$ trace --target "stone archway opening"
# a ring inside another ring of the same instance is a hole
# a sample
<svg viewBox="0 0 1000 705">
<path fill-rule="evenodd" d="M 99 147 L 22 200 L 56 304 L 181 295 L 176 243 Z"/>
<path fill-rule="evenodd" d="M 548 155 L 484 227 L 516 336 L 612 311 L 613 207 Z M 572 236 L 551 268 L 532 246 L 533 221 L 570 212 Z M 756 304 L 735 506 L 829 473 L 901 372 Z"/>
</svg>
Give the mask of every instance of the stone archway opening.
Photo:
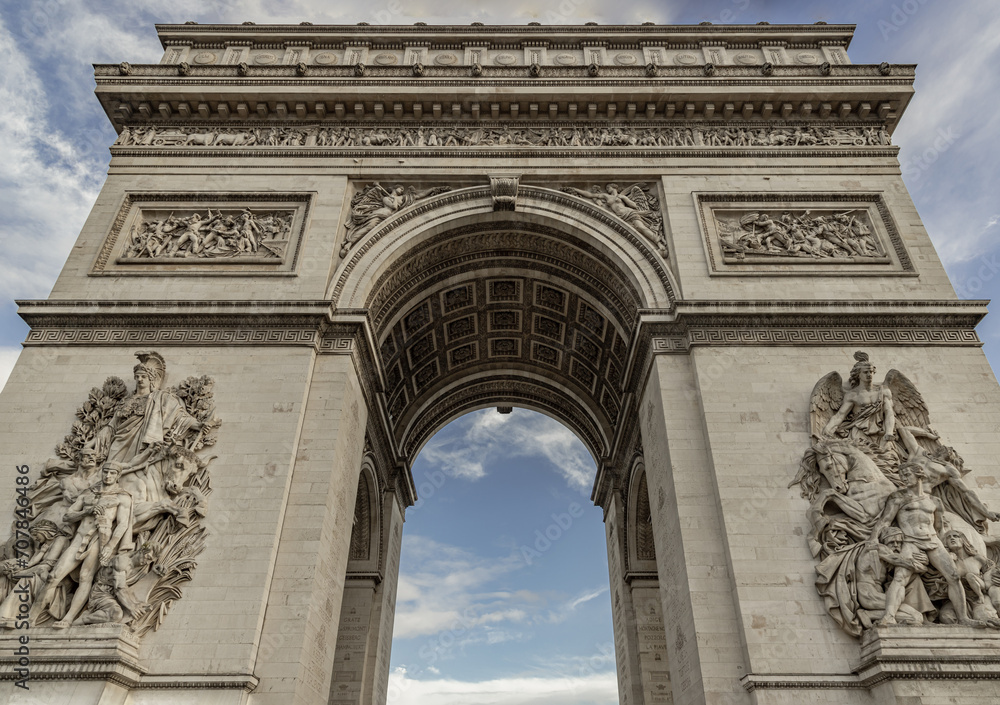
<svg viewBox="0 0 1000 705">
<path fill-rule="evenodd" d="M 331 290 L 339 309 L 364 311 L 371 333 L 386 430 L 410 470 L 437 431 L 466 414 L 485 408 L 533 410 L 558 421 L 576 436 L 596 465 L 596 478 L 590 477 L 590 499 L 603 506 L 610 582 L 605 584 L 612 611 L 614 654 L 619 696 L 637 702 L 654 678 L 669 683 L 666 652 L 652 654 L 649 638 L 662 641 L 662 625 L 644 472 L 628 470 L 642 454 L 636 418 L 622 416 L 632 403 L 628 381 L 637 356 L 641 312 L 671 302 L 673 289 L 664 260 L 639 236 L 585 201 L 547 188 L 529 187 L 519 192 L 517 211 L 493 211 L 489 189 L 473 187 L 431 198 L 424 208 L 386 221 L 360 241 Z M 382 612 L 394 610 L 395 585 L 387 587 L 369 586 L 365 595 L 383 592 Z M 411 487 L 420 503 L 420 477 L 410 474 Z M 386 679 L 388 665 L 380 655 L 380 677 Z M 359 486 L 358 508 L 365 505 Z M 650 631 L 640 636 L 639 624 Z"/>
</svg>

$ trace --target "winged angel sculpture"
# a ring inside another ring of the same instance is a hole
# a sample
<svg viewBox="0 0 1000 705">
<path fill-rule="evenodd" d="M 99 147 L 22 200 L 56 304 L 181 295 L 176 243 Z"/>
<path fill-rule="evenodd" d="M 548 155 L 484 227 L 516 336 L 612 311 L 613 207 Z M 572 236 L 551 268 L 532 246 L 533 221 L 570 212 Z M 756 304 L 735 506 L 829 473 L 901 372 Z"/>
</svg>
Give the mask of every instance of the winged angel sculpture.
<svg viewBox="0 0 1000 705">
<path fill-rule="evenodd" d="M 618 184 L 608 184 L 603 191 L 596 185 L 587 191 L 571 187 L 564 187 L 561 191 L 594 201 L 602 208 L 611 212 L 632 227 L 656 247 L 665 257 L 667 252 L 666 241 L 663 231 L 663 223 L 659 208 L 658 200 L 647 184 L 637 183 L 620 190 Z"/>
<path fill-rule="evenodd" d="M 71 432 L 56 448 L 57 457 L 48 460 L 34 485 L 19 487 L 12 537 L 0 549 L 0 627 L 18 629 L 39 625 L 61 628 L 87 624 L 124 623 L 139 635 L 158 627 L 192 575 L 207 532 L 203 524 L 210 487 L 208 468 L 211 459 L 198 454 L 215 444 L 220 421 L 215 414 L 212 378 L 192 376 L 171 389 L 163 386 L 166 370 L 164 358 L 154 351 L 136 352 L 139 362 L 134 368 L 135 389 L 131 394 L 122 379 L 110 376 L 101 387 L 94 387 L 76 416 Z"/>
<path fill-rule="evenodd" d="M 340 253 L 342 259 L 358 241 L 389 217 L 424 198 L 449 191 L 451 187 L 436 187 L 418 191 L 414 186 L 405 187 L 401 185 L 388 189 L 375 181 L 372 185 L 358 192 L 352 197 L 350 205 L 351 212 L 348 221 L 345 225 L 347 231 Z"/>
<path fill-rule="evenodd" d="M 939 435 L 932 430 L 926 403 L 912 382 L 898 370 L 890 370 L 881 384 L 874 383 L 875 369 L 866 353 L 858 351 L 846 387 L 838 371 L 828 373 L 814 386 L 810 404 L 811 448 L 805 452 L 797 474 L 789 487 L 799 485 L 803 497 L 810 501 L 808 546 L 818 562 L 816 585 L 832 618 L 847 632 L 856 636 L 874 625 L 941 623 L 1000 628 L 1000 567 L 1000 542 L 988 535 L 988 522 L 1000 520 L 962 480 L 968 472 L 956 450 L 942 444 Z"/>
</svg>

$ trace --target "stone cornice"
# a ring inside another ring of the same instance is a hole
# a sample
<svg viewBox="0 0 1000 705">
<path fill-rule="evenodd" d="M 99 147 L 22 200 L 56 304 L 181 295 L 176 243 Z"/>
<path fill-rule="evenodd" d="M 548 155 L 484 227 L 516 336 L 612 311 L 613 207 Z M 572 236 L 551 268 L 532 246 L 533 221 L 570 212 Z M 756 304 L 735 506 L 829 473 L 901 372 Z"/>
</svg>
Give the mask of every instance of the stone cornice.
<svg viewBox="0 0 1000 705">
<path fill-rule="evenodd" d="M 640 336 L 651 339 L 651 354 L 686 354 L 694 346 L 764 345 L 781 346 L 879 345 L 911 345 L 982 346 L 974 329 L 986 314 L 986 301 L 953 301 L 843 301 L 789 302 L 761 301 L 679 302 L 671 313 L 648 311 L 641 315 Z"/>
<path fill-rule="evenodd" d="M 333 309 L 329 301 L 155 301 L 20 300 L 18 313 L 32 328 L 25 344 L 130 344 L 129 331 L 156 334 L 161 344 L 217 344 L 226 333 L 241 332 L 248 335 L 228 342 L 251 344 L 282 344 L 281 334 L 300 333 L 297 343 L 319 346 L 322 351 L 336 352 L 338 345 L 321 341 L 364 334 L 367 345 L 374 347 L 367 312 Z M 760 337 L 761 345 L 769 342 L 762 330 L 814 330 L 807 341 L 788 340 L 788 344 L 838 344 L 852 341 L 833 331 L 884 330 L 883 341 L 890 345 L 892 330 L 919 330 L 963 333 L 950 344 L 980 344 L 973 330 L 986 314 L 986 300 L 915 301 L 911 300 L 864 301 L 680 301 L 668 308 L 639 311 L 639 338 L 691 338 L 691 344 L 716 344 L 703 333 L 712 329 L 747 331 L 746 335 Z M 82 337 L 71 332 L 91 329 L 92 335 Z M 254 340 L 254 332 L 265 336 Z M 740 337 L 736 342 L 752 339 Z"/>
<path fill-rule="evenodd" d="M 276 24 L 157 24 L 156 29 L 162 43 L 181 40 L 204 42 L 218 42 L 233 38 L 258 35 L 272 42 L 290 41 L 292 36 L 302 36 L 316 42 L 335 42 L 364 39 L 383 42 L 412 41 L 419 37 L 428 42 L 489 42 L 495 39 L 502 42 L 547 40 L 554 42 L 583 41 L 649 41 L 657 39 L 668 43 L 710 41 L 717 36 L 731 42 L 767 39 L 774 41 L 836 41 L 848 46 L 856 27 L 852 24 L 660 25 L 655 24 L 629 25 L 482 25 L 369 25 L 365 23 L 352 25 L 328 25 L 303 23 L 298 25 Z"/>
</svg>

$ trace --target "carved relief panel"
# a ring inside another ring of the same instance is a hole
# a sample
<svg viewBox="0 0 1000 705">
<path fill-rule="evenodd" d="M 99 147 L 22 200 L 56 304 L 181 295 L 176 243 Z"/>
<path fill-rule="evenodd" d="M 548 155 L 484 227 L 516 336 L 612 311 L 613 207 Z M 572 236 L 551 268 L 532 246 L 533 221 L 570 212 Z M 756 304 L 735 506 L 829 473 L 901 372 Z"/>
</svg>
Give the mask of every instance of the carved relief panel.
<svg viewBox="0 0 1000 705">
<path fill-rule="evenodd" d="M 307 194 L 248 193 L 244 194 L 206 194 L 144 193 L 127 195 L 93 266 L 92 274 L 174 275 L 179 274 L 289 274 L 294 271 L 305 230 L 311 196 Z"/>
<path fill-rule="evenodd" d="M 115 375 L 90 391 L 69 431 L 32 485 L 19 489 L 12 534 L 2 550 L 6 559 L 0 563 L 0 628 L 17 629 L 47 625 L 59 629 L 95 624 L 125 624 L 139 636 L 160 625 L 185 584 L 191 580 L 209 531 L 203 522 L 208 510 L 210 451 L 222 422 L 216 415 L 212 377 L 190 377 L 169 388 L 165 383 L 167 364 L 159 352 L 137 351 L 133 390 Z"/>
<path fill-rule="evenodd" d="M 858 351 L 846 385 L 838 371 L 830 372 L 815 384 L 810 401 L 811 447 L 807 450 L 789 487 L 797 485 L 810 504 L 808 546 L 816 561 L 816 587 L 832 619 L 847 633 L 857 636 L 877 625 L 960 624 L 982 628 L 1000 628 L 1000 573 L 997 568 L 998 544 L 988 529 L 1000 516 L 985 505 L 973 488 L 961 456 L 932 429 L 928 407 L 914 384 L 900 370 L 889 370 L 881 383 L 875 383 L 875 368 L 866 353 Z"/>
<path fill-rule="evenodd" d="M 911 274 L 915 271 L 898 231 L 880 194 L 851 193 L 843 194 L 718 194 L 699 193 L 695 197 L 711 274 L 843 274 L 851 276 L 894 273 Z"/>
</svg>

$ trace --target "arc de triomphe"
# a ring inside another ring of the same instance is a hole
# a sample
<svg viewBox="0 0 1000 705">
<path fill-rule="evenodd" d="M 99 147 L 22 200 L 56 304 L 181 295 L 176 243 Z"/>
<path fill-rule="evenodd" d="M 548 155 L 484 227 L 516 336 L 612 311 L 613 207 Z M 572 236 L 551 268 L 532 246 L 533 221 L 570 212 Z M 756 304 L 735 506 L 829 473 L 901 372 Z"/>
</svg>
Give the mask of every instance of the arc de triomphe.
<svg viewBox="0 0 1000 705">
<path fill-rule="evenodd" d="M 593 499 L 605 512 L 620 703 L 984 703 L 997 698 L 1000 586 L 988 502 L 1000 503 L 996 472 L 1000 392 L 974 331 L 986 302 L 958 300 L 907 193 L 890 137 L 912 94 L 914 66 L 851 64 L 852 26 L 322 26 L 161 25 L 161 63 L 96 65 L 97 95 L 118 133 L 107 181 L 48 300 L 19 302 L 30 336 L 2 395 L 2 515 L 14 521 L 2 568 L 2 702 L 305 705 L 385 703 L 403 514 L 419 495 L 408 468 L 422 446 L 444 423 L 477 408 L 521 406 L 550 415 L 574 430 L 598 462 Z"/>
</svg>

